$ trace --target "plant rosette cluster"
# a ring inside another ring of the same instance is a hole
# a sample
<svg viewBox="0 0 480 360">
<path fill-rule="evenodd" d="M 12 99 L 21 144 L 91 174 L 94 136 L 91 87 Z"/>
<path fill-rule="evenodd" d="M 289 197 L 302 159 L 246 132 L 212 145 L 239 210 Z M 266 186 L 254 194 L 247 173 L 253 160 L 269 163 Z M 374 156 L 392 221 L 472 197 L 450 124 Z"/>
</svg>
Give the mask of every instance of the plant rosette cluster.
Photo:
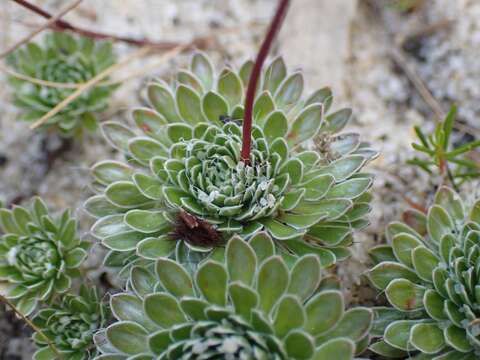
<svg viewBox="0 0 480 360">
<path fill-rule="evenodd" d="M 126 293 L 112 295 L 110 307 L 117 320 L 96 336 L 97 346 L 101 353 L 97 360 L 117 359 L 241 359 L 245 360 L 270 359 L 284 359 L 349 360 L 366 348 L 373 315 L 369 309 L 359 307 L 345 311 L 343 297 L 334 278 L 328 277 L 322 279 L 320 262 L 317 256 L 310 254 L 299 257 L 290 270 L 281 256 L 276 255 L 274 243 L 266 233 L 262 232 L 255 235 L 248 243 L 236 235 L 227 243 L 225 258 L 222 262 L 211 259 L 205 260 L 192 275 L 181 265 L 170 259 L 162 258 L 157 260 L 154 273 L 140 266 L 132 267 Z"/>
<path fill-rule="evenodd" d="M 40 310 L 35 316 L 33 320 L 34 325 L 41 331 L 34 334 L 33 338 L 39 349 L 33 356 L 33 360 L 53 360 L 58 359 L 58 355 L 53 351 L 50 344 L 53 344 L 55 348 L 64 360 L 86 360 L 93 359 L 97 354 L 93 339 L 96 332 L 105 326 L 108 319 L 108 311 L 106 305 L 102 303 L 95 288 L 88 288 L 82 285 L 79 295 L 75 295 L 69 294 L 65 295 L 59 303 Z M 45 336 L 50 340 L 46 341 Z"/>
<path fill-rule="evenodd" d="M 4 234 L 0 240 L 0 284 L 2 288 L 2 295 L 11 300 L 22 314 L 27 315 L 33 312 L 39 302 L 48 302 L 55 296 L 66 292 L 71 286 L 71 278 L 79 275 L 79 267 L 87 255 L 88 243 L 80 240 L 76 234 L 76 223 L 67 210 L 57 217 L 53 217 L 48 214 L 48 209 L 40 198 L 35 198 L 30 210 L 16 205 L 12 210 L 0 209 L 0 224 Z"/>
<path fill-rule="evenodd" d="M 427 215 L 415 210 L 406 211 L 405 218 L 409 225 L 395 221 L 387 229 L 387 235 L 390 245 L 382 245 L 371 250 L 371 256 L 377 265 L 368 273 L 373 285 L 384 292 L 392 308 L 384 307 L 376 309 L 374 334 L 382 339 L 371 346 L 372 350 L 386 357 L 402 357 L 418 352 L 421 359 L 447 360 L 470 360 L 479 359 L 480 352 L 480 202 L 476 202 L 468 211 L 458 195 L 448 188 L 442 186 L 436 194 L 434 204 L 429 209 Z"/>
<path fill-rule="evenodd" d="M 9 55 L 8 64 L 21 75 L 55 84 L 37 84 L 27 79 L 11 76 L 9 80 L 14 89 L 15 104 L 24 110 L 22 118 L 27 121 L 38 120 L 74 92 L 75 88 L 67 85 L 83 84 L 116 62 L 111 42 L 96 42 L 89 38 L 76 37 L 66 33 L 59 32 L 46 35 L 43 45 L 30 43 Z M 109 98 L 116 86 L 96 86 L 84 92 L 77 98 L 48 120 L 44 126 L 57 128 L 62 134 L 69 136 L 81 133 L 83 128 L 93 131 L 97 128 L 97 121 L 94 114 L 107 108 Z"/>
<path fill-rule="evenodd" d="M 94 188 L 98 193 L 86 202 L 86 210 L 98 219 L 91 231 L 111 252 L 105 261 L 110 267 L 130 264 L 137 255 L 150 260 L 174 254 L 180 262 L 195 262 L 221 246 L 235 233 L 246 239 L 260 231 L 266 231 L 276 242 L 285 256 L 315 253 L 320 257 L 323 267 L 349 256 L 353 230 L 362 228 L 368 224 L 365 218 L 370 211 L 368 191 L 372 183 L 372 176 L 361 172 L 362 167 L 377 154 L 354 133 L 339 134 L 351 116 L 351 110 L 345 108 L 326 116 L 332 102 L 331 91 L 327 88 L 320 89 L 307 98 L 302 97 L 304 82 L 301 72 L 288 74 L 283 60 L 279 57 L 271 63 L 261 77 L 255 102 L 251 152 L 248 164 L 241 160 L 243 105 L 244 92 L 253 64 L 247 61 L 237 72 L 228 67 L 216 75 L 209 59 L 199 52 L 192 57 L 190 69 L 178 71 L 172 87 L 160 81 L 150 84 L 146 91 L 151 108 L 138 108 L 131 112 L 136 128 L 110 121 L 103 125 L 104 136 L 113 146 L 125 155 L 126 162 L 103 161 L 93 166 Z"/>
</svg>

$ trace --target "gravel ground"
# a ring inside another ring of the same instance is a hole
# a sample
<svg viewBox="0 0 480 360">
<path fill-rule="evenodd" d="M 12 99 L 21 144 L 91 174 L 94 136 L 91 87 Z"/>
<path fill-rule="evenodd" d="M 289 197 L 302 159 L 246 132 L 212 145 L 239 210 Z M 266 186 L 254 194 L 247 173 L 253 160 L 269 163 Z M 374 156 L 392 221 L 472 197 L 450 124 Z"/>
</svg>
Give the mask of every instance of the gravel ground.
<svg viewBox="0 0 480 360">
<path fill-rule="evenodd" d="M 432 128 L 437 115 L 419 94 L 405 68 L 410 68 L 432 93 L 438 104 L 437 112 L 446 111 L 453 102 L 460 104 L 460 120 L 470 136 L 477 136 L 480 86 L 480 64 L 477 59 L 480 39 L 480 4 L 474 0 L 423 0 L 423 6 L 404 14 L 382 0 L 295 0 L 274 52 L 284 54 L 288 65 L 305 70 L 308 87 L 313 88 L 329 85 L 334 89 L 337 106 L 350 105 L 355 111 L 353 128 L 374 144 L 382 155 L 369 167 L 376 175 L 371 226 L 356 237 L 354 257 L 334 269 L 344 281 L 346 293 L 352 304 L 381 302 L 359 274 L 366 270 L 368 262 L 367 251 L 372 245 L 382 242 L 385 224 L 400 217 L 409 200 L 424 204 L 431 198 L 439 179 L 429 179 L 404 162 L 412 155 L 410 144 L 413 140 L 413 124 L 420 124 L 427 129 Z M 69 21 L 94 29 L 130 36 L 147 37 L 156 40 L 188 41 L 194 36 L 214 34 L 215 45 L 208 51 L 218 64 L 225 62 L 236 64 L 254 55 L 276 0 L 123 0 L 120 7 L 117 1 L 85 1 L 66 17 Z M 81 210 L 83 201 L 88 197 L 88 169 L 97 160 L 116 156 L 99 135 L 87 137 L 82 144 L 66 144 L 53 135 L 32 133 L 24 123 L 16 121 L 17 109 L 11 105 L 9 90 L 4 75 L 0 73 L 0 196 L 6 202 L 21 201 L 33 194 L 40 194 L 54 208 L 74 208 L 81 221 L 81 231 L 86 234 L 90 223 Z M 0 2 L 0 50 L 5 48 L 33 29 L 41 20 L 8 0 Z M 101 118 L 128 121 L 127 107 L 142 104 L 141 85 L 151 77 L 170 75 L 171 63 L 152 69 L 125 84 L 116 92 L 110 110 Z M 0 311 L 0 359 L 30 359 L 31 353 L 23 325 Z M 34 3 L 54 11 L 67 4 L 65 0 L 38 0 Z M 132 63 L 120 76 L 132 73 L 155 60 L 154 56 Z M 89 261 L 93 267 L 102 256 L 101 248 L 95 248 L 95 254 Z M 120 58 L 133 50 L 119 43 L 117 47 Z M 175 60 L 175 64 L 184 64 L 187 58 L 183 56 Z M 93 279 L 103 278 L 98 271 L 90 274 Z M 399 62 L 395 54 L 400 54 L 403 61 Z"/>
</svg>

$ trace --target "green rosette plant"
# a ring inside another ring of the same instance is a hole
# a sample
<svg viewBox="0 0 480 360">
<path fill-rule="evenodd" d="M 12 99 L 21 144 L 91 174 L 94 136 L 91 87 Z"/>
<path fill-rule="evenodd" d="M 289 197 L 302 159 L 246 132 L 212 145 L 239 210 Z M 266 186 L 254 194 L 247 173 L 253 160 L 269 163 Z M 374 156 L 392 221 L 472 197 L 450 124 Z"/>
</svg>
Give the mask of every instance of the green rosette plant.
<svg viewBox="0 0 480 360">
<path fill-rule="evenodd" d="M 34 334 L 33 338 L 39 349 L 33 356 L 33 360 L 53 360 L 58 359 L 58 355 L 62 356 L 62 359 L 69 360 L 86 360 L 94 358 L 97 354 L 93 341 L 94 335 L 97 331 L 105 326 L 108 319 L 108 310 L 99 297 L 96 289 L 82 286 L 78 295 L 68 294 L 63 297 L 60 302 L 39 311 L 35 316 L 32 323 L 41 331 Z M 53 345 L 59 354 L 55 353 L 50 344 L 54 344 Z M 47 337 L 49 341 L 44 338 Z"/>
<path fill-rule="evenodd" d="M 13 302 L 22 314 L 27 315 L 33 312 L 39 302 L 48 303 L 54 297 L 65 292 L 71 287 L 72 277 L 79 275 L 79 267 L 87 255 L 88 243 L 80 240 L 76 234 L 76 222 L 67 210 L 55 218 L 49 215 L 47 207 L 40 198 L 35 198 L 30 209 L 15 205 L 12 210 L 0 209 L 0 225 L 4 234 L 0 240 L 0 281 L 3 290 L 2 295 Z"/>
<path fill-rule="evenodd" d="M 308 254 L 297 259 L 291 270 L 280 256 L 276 255 L 274 243 L 266 232 L 256 233 L 248 244 L 237 235 L 227 243 L 225 260 L 208 259 L 201 263 L 193 276 L 180 264 L 168 258 L 157 259 L 154 272 L 138 266 L 132 267 L 126 292 L 112 296 L 110 304 L 113 314 L 118 320 L 96 335 L 97 347 L 102 354 L 95 359 L 104 359 L 232 359 L 254 360 L 261 359 L 295 359 L 338 360 L 351 359 L 366 348 L 373 315 L 369 309 L 359 307 L 345 311 L 342 294 L 338 289 L 338 283 L 331 277 L 322 278 L 320 261 L 316 255 Z"/>
<path fill-rule="evenodd" d="M 320 89 L 308 97 L 302 97 L 304 82 L 301 72 L 288 73 L 282 58 L 275 59 L 267 68 L 261 77 L 255 105 L 251 155 L 248 162 L 241 160 L 243 105 L 244 92 L 253 64 L 247 61 L 237 72 L 228 67 L 216 75 L 209 59 L 200 52 L 192 57 L 190 69 L 178 71 L 172 86 L 159 82 L 150 83 L 146 91 L 151 108 L 139 108 L 132 111 L 135 128 L 115 122 L 107 122 L 102 126 L 106 139 L 125 156 L 126 162 L 102 161 L 93 166 L 94 188 L 98 193 L 86 202 L 86 210 L 98 219 L 92 229 L 93 235 L 112 251 L 105 261 L 108 266 L 119 266 L 132 263 L 137 255 L 149 260 L 175 253 L 180 262 L 195 262 L 224 244 L 225 240 L 236 234 L 247 240 L 258 231 L 266 231 L 287 254 L 298 255 L 311 252 L 319 255 L 324 267 L 348 256 L 354 229 L 363 228 L 367 223 L 365 217 L 370 211 L 368 191 L 372 183 L 372 176 L 361 172 L 362 167 L 376 154 L 353 133 L 339 134 L 351 116 L 351 110 L 343 109 L 326 116 L 333 100 L 329 88 Z"/>
<path fill-rule="evenodd" d="M 51 85 L 33 83 L 27 79 L 13 76 L 9 79 L 14 89 L 14 103 L 25 111 L 21 119 L 29 121 L 38 120 L 75 91 L 75 88 L 61 85 L 66 84 L 72 85 L 84 83 L 115 63 L 115 59 L 110 42 L 97 42 L 89 38 L 75 36 L 62 32 L 55 32 L 46 36 L 43 44 L 30 43 L 14 52 L 8 58 L 8 64 L 21 75 L 47 82 L 58 83 Z M 56 115 L 49 119 L 44 126 L 57 128 L 63 135 L 76 135 L 84 129 L 94 130 L 98 127 L 95 114 L 107 108 L 109 98 L 115 86 L 107 86 L 96 86 L 84 92 L 77 98 L 65 107 Z"/>
<path fill-rule="evenodd" d="M 434 205 L 430 207 L 426 215 L 414 209 L 406 212 L 404 217 L 408 223 L 395 222 L 389 225 L 387 232 L 389 244 L 376 247 L 370 253 L 376 265 L 369 273 L 370 279 L 375 286 L 385 292 L 386 298 L 393 308 L 385 307 L 376 309 L 375 335 L 383 338 L 371 346 L 372 350 L 387 357 L 404 357 L 410 354 L 419 353 L 418 358 L 440 360 L 460 359 L 467 360 L 479 359 L 480 352 L 480 202 L 476 202 L 470 209 L 466 209 L 460 197 L 452 190 L 444 186 L 436 193 Z"/>
</svg>

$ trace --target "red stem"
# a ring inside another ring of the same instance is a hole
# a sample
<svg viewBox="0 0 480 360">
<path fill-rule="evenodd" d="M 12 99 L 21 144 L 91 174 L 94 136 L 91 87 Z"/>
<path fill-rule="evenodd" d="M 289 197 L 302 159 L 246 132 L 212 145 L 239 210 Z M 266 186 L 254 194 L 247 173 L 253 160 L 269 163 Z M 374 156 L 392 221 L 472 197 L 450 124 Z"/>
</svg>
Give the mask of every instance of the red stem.
<svg viewBox="0 0 480 360">
<path fill-rule="evenodd" d="M 249 80 L 245 102 L 245 108 L 243 126 L 243 139 L 241 155 L 241 160 L 246 163 L 249 163 L 250 159 L 251 143 L 251 137 L 253 117 L 253 107 L 258 80 L 261 74 L 263 64 L 269 52 L 276 35 L 280 29 L 287 11 L 290 0 L 280 0 L 278 7 L 269 27 L 268 31 L 259 51 Z"/>
<path fill-rule="evenodd" d="M 78 27 L 64 20 L 59 19 L 51 26 L 58 31 L 71 31 L 90 38 L 97 39 L 109 39 L 126 43 L 138 46 L 150 46 L 162 50 L 167 50 L 172 49 L 179 45 L 177 42 L 154 42 L 148 39 L 139 39 L 98 32 Z M 12 0 L 16 3 L 47 19 L 51 19 L 52 15 L 41 8 L 25 0 Z M 198 39 L 192 43 L 192 46 L 203 48 L 208 43 L 208 39 Z"/>
</svg>

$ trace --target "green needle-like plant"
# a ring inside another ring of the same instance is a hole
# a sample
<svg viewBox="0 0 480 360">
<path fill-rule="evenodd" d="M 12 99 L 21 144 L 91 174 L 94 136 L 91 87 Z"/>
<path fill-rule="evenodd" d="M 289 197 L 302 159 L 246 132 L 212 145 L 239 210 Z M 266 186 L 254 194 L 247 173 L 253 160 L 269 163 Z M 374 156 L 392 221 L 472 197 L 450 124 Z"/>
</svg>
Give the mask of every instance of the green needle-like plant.
<svg viewBox="0 0 480 360">
<path fill-rule="evenodd" d="M 176 249 L 177 259 L 182 262 L 195 262 L 219 247 L 235 233 L 247 240 L 262 229 L 271 236 L 286 254 L 297 255 L 312 253 L 318 254 L 324 267 L 348 256 L 354 230 L 366 226 L 365 216 L 370 212 L 368 191 L 372 183 L 372 176 L 359 171 L 375 154 L 355 133 L 337 134 L 348 122 L 352 112 L 346 108 L 326 116 L 333 100 L 329 88 L 320 89 L 307 98 L 302 97 L 304 82 L 301 72 L 288 74 L 282 58 L 275 59 L 261 76 L 253 113 L 252 149 L 248 163 L 241 158 L 244 91 L 253 65 L 249 60 L 238 71 L 226 67 L 217 76 L 209 59 L 199 52 L 193 56 L 189 70 L 179 71 L 172 86 L 162 82 L 153 82 L 146 91 L 152 108 L 133 109 L 132 115 L 136 129 L 113 121 L 103 124 L 103 132 L 109 142 L 125 155 L 126 162 L 103 161 L 93 166 L 94 187 L 98 193 L 86 203 L 86 210 L 98 219 L 91 232 L 112 252 L 107 259 L 106 265 L 130 264 L 136 255 L 149 259 L 172 255 Z"/>
<path fill-rule="evenodd" d="M 373 316 L 368 308 L 355 308 L 345 312 L 343 298 L 334 279 L 330 277 L 322 278 L 320 263 L 317 256 L 310 254 L 299 257 L 290 271 L 281 256 L 276 255 L 274 243 L 265 232 L 255 234 L 249 243 L 236 236 L 227 243 L 225 260 L 220 262 L 210 259 L 204 261 L 192 276 L 182 265 L 165 258 L 157 260 L 153 272 L 143 267 L 132 267 L 128 284 L 129 292 L 113 295 L 110 303 L 113 314 L 118 320 L 97 335 L 96 342 L 101 355 L 96 359 L 162 359 L 240 359 L 244 360 L 273 359 L 293 359 L 340 360 L 351 359 L 366 347 Z"/>
<path fill-rule="evenodd" d="M 480 140 L 472 141 L 456 147 L 452 143 L 451 139 L 457 110 L 456 106 L 453 106 L 443 122 L 438 123 L 433 134 L 425 135 L 421 128 L 417 126 L 414 129 L 420 143 L 412 143 L 414 149 L 423 154 L 423 157 L 416 157 L 406 162 L 419 167 L 430 175 L 434 175 L 437 170 L 439 174 L 444 179 L 444 183 L 450 183 L 455 188 L 461 182 L 473 178 L 478 178 L 480 175 L 479 169 L 480 165 L 466 156 L 470 151 L 474 150 L 480 146 Z"/>
<path fill-rule="evenodd" d="M 3 234 L 0 240 L 0 280 L 5 290 L 4 296 L 15 304 L 18 309 L 22 314 L 27 315 L 33 312 L 39 302 L 48 303 L 52 298 L 69 290 L 71 286 L 71 278 L 79 275 L 79 267 L 87 255 L 86 250 L 89 244 L 80 240 L 76 234 L 76 223 L 67 210 L 57 217 L 50 216 L 46 206 L 40 198 L 35 198 L 30 210 L 16 205 L 12 210 L 0 209 L 0 223 Z"/>
<path fill-rule="evenodd" d="M 108 311 L 106 305 L 102 303 L 95 288 L 88 288 L 82 285 L 79 295 L 66 294 L 59 302 L 41 310 L 36 314 L 33 320 L 34 325 L 42 332 L 34 334 L 33 338 L 39 349 L 33 356 L 33 360 L 54 360 L 58 358 L 59 353 L 64 360 L 86 360 L 93 359 L 97 354 L 93 340 L 95 333 L 106 325 Z M 58 352 L 57 354 L 52 350 L 52 344 Z M 45 340 L 44 335 L 48 338 L 49 342 Z"/>
<path fill-rule="evenodd" d="M 449 188 L 443 187 L 436 194 L 434 205 L 429 208 L 427 215 L 414 210 L 407 212 L 405 217 L 410 225 L 398 222 L 391 223 L 387 230 L 389 245 L 379 246 L 371 250 L 371 255 L 376 265 L 369 273 L 370 279 L 375 286 L 385 292 L 388 302 L 394 307 L 376 309 L 376 318 L 373 334 L 383 338 L 371 346 L 372 350 L 387 357 L 404 357 L 409 354 L 420 353 L 420 359 L 445 360 L 475 360 L 480 356 L 480 201 L 466 209 L 459 196 Z"/>
<path fill-rule="evenodd" d="M 115 59 L 110 42 L 97 42 L 89 38 L 78 37 L 62 32 L 47 34 L 43 46 L 32 42 L 12 53 L 8 59 L 9 65 L 21 75 L 40 80 L 55 83 L 50 85 L 42 85 L 34 83 L 27 79 L 13 76 L 9 79 L 14 89 L 15 104 L 25 110 L 22 119 L 29 121 L 38 120 L 71 94 L 75 89 L 67 85 L 83 84 L 114 63 Z M 60 111 L 57 115 L 50 118 L 44 126 L 49 128 L 53 127 L 59 130 L 62 134 L 70 136 L 79 134 L 83 128 L 93 131 L 97 128 L 96 113 L 105 109 L 108 105 L 108 100 L 115 86 L 109 85 L 107 86 L 98 86 L 86 91 Z"/>
</svg>

